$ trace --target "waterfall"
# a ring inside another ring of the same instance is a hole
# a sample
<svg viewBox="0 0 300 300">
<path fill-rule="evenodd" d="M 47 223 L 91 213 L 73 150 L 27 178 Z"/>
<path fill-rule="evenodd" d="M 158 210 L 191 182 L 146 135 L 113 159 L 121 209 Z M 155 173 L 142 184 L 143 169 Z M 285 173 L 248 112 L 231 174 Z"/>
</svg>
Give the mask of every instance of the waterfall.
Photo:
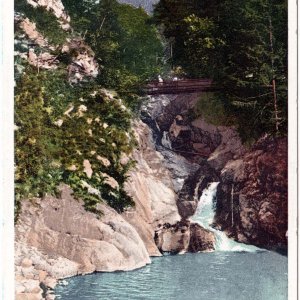
<svg viewBox="0 0 300 300">
<path fill-rule="evenodd" d="M 214 218 L 215 212 L 215 204 L 214 206 L 217 190 L 218 182 L 213 182 L 204 190 L 200 199 L 197 210 L 195 214 L 192 218 L 192 221 L 199 223 L 200 225 L 214 233 L 216 238 L 216 242 L 215 247 L 216 251 L 224 251 L 247 252 L 255 252 L 263 250 L 252 245 L 248 245 L 241 243 L 237 242 L 227 237 L 227 236 L 224 232 L 217 230 L 211 226 Z"/>
<path fill-rule="evenodd" d="M 184 157 L 172 151 L 172 145 L 167 131 L 161 132 L 156 120 L 164 111 L 167 106 L 177 97 L 173 96 L 160 95 L 155 97 L 149 97 L 148 101 L 143 104 L 141 112 L 141 120 L 151 128 L 153 134 L 156 150 L 160 152 L 164 158 L 164 164 L 171 173 L 174 186 L 174 190 L 177 194 L 181 190 L 186 178 L 198 170 L 199 166 L 198 164 L 190 162 Z M 254 246 L 242 244 L 228 238 L 224 232 L 215 229 L 211 227 L 215 215 L 214 204 L 218 183 L 212 182 L 206 190 L 204 190 L 199 202 L 196 214 L 192 217 L 192 221 L 196 222 L 214 233 L 216 238 L 216 243 L 215 247 L 217 251 L 242 251 L 253 252 L 260 251 L 260 249 Z M 196 190 L 199 188 L 199 183 L 196 188 Z M 194 192 L 198 195 L 198 191 Z"/>
<path fill-rule="evenodd" d="M 161 144 L 168 149 L 172 149 L 171 141 L 170 140 L 168 134 L 168 132 L 164 131 L 163 134 L 162 141 L 161 139 Z"/>
</svg>

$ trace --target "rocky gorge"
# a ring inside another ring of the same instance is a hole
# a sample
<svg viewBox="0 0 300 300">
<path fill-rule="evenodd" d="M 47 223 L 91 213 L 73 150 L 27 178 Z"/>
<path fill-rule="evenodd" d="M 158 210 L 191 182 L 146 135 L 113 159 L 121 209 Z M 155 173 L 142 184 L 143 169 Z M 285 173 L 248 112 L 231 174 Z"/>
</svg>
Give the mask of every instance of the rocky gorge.
<svg viewBox="0 0 300 300">
<path fill-rule="evenodd" d="M 256 144 L 250 150 L 235 142 L 237 134 L 233 128 L 218 128 L 208 124 L 202 118 L 191 123 L 185 121 L 185 114 L 194 102 L 190 99 L 196 99 L 202 95 L 187 95 L 176 97 L 163 96 L 148 99 L 142 108 L 141 118 L 145 121 L 135 121 L 134 126 L 139 147 L 131 154 L 137 163 L 126 184 L 126 189 L 133 198 L 136 205 L 120 215 L 106 205 L 101 205 L 102 216 L 97 216 L 84 210 L 80 201 L 74 199 L 68 186 L 62 186 L 60 198 L 48 197 L 24 203 L 20 219 L 16 227 L 16 259 L 17 299 L 26 299 L 27 295 L 34 293 L 35 297 L 29 299 L 39 299 L 48 288 L 54 288 L 57 279 L 98 271 L 107 272 L 139 268 L 151 262 L 150 256 L 159 256 L 166 252 L 175 254 L 188 252 L 213 251 L 215 247 L 214 233 L 189 220 L 195 214 L 202 192 L 210 182 L 220 182 L 217 194 L 217 207 L 214 224 L 237 241 L 271 249 L 286 249 L 286 199 L 284 183 L 286 154 L 285 141 L 265 137 Z M 184 157 L 172 149 L 172 143 L 178 144 L 183 143 L 181 139 L 188 130 L 192 140 L 185 139 L 184 145 L 188 142 L 192 144 L 193 153 L 191 157 L 186 152 Z M 175 108 L 173 120 L 168 120 L 168 124 L 159 122 L 170 107 Z M 202 152 L 197 153 L 193 143 L 211 151 L 204 156 Z M 51 299 L 52 294 L 48 292 L 47 299 Z M 271 158 L 277 157 L 278 165 Z M 173 135 L 175 126 L 178 134 Z M 232 211 L 232 200 L 235 205 Z"/>
<path fill-rule="evenodd" d="M 83 201 L 77 198 L 69 185 L 62 184 L 57 195 L 48 194 L 42 198 L 23 199 L 19 217 L 15 227 L 15 261 L 16 299 L 56 299 L 53 290 L 58 283 L 65 284 L 62 279 L 97 272 L 131 271 L 151 264 L 151 258 L 168 254 L 179 254 L 215 251 L 216 245 L 216 234 L 191 219 L 196 213 L 203 191 L 213 182 L 217 183 L 216 210 L 213 222 L 214 228 L 225 232 L 230 238 L 240 242 L 278 251 L 287 251 L 287 140 L 266 135 L 249 148 L 243 144 L 235 127 L 212 125 L 202 117 L 191 118 L 190 112 L 203 97 L 203 93 L 149 96 L 143 99 L 138 117 L 130 121 L 137 145 L 131 154 L 121 156 L 121 164 L 125 165 L 131 159 L 136 163 L 129 171 L 124 187 L 128 195 L 132 198 L 135 205 L 119 212 L 104 202 L 97 205 L 98 214 L 85 210 Z M 16 14 L 16 20 L 23 33 L 17 44 L 25 44 L 32 40 L 44 50 L 36 54 L 34 50 L 15 52 L 32 66 L 46 70 L 58 69 L 59 61 L 68 52 L 71 56 L 68 67 L 68 81 L 72 85 L 95 78 L 101 70 L 91 49 L 80 37 L 68 39 L 62 48 L 53 48 L 30 20 Z M 53 13 L 60 20 L 63 30 L 70 31 L 70 19 L 61 2 L 57 1 L 27 1 L 33 7 L 42 7 Z M 106 183 L 116 190 L 120 188 L 119 179 L 105 173 Z M 93 172 L 89 161 L 84 159 L 84 171 L 89 177 Z M 107 157 L 98 156 L 103 165 L 107 167 L 112 163 Z M 106 91 L 113 102 L 112 91 Z M 50 53 L 53 49 L 59 53 L 55 56 Z M 87 186 L 91 193 L 96 192 Z"/>
</svg>

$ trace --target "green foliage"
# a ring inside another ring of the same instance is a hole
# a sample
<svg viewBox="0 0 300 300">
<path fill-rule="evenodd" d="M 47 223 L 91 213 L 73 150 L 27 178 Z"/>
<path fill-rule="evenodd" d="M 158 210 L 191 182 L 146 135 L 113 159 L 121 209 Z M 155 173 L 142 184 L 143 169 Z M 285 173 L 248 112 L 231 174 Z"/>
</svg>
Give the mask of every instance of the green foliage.
<svg viewBox="0 0 300 300">
<path fill-rule="evenodd" d="M 287 6 L 286 1 L 272 0 L 248 0 L 240 2 L 231 0 L 220 1 L 162 0 L 155 7 L 153 20 L 158 25 L 165 36 L 173 46 L 173 64 L 178 67 L 182 67 L 189 77 L 210 77 L 221 90 L 218 97 L 223 100 L 227 111 L 236 117 L 239 129 L 245 139 L 258 138 L 262 133 L 286 134 L 287 126 Z M 276 85 L 277 107 L 276 107 L 271 85 L 274 78 Z"/>
<path fill-rule="evenodd" d="M 15 172 L 16 188 L 15 186 L 17 212 L 19 210 L 21 198 L 25 195 L 29 197 L 35 197 L 42 196 L 48 192 L 55 192 L 56 187 L 55 182 L 60 179 L 61 173 L 60 168 L 51 168 L 51 158 L 48 149 L 54 145 L 56 140 L 56 136 L 47 136 L 51 130 L 51 126 L 44 127 L 45 123 L 51 125 L 49 117 L 46 110 L 44 99 L 44 93 L 42 88 L 39 84 L 39 80 L 31 76 L 24 76 L 22 79 L 22 87 L 17 85 L 15 100 L 15 122 L 16 126 L 15 141 L 15 161 L 16 167 Z"/>
<path fill-rule="evenodd" d="M 148 79 L 160 72 L 162 65 L 161 59 L 163 50 L 161 40 L 155 27 L 149 23 L 150 17 L 140 8 L 136 8 L 129 5 L 119 3 L 115 0 L 102 0 L 97 3 L 94 1 L 82 1 L 62 0 L 64 5 L 71 18 L 71 24 L 75 31 L 81 33 L 87 43 L 95 52 L 96 57 L 102 66 L 97 82 L 104 87 L 114 89 L 124 98 L 132 109 L 136 109 L 138 104 L 136 95 L 141 92 L 140 88 L 144 83 Z"/>
<path fill-rule="evenodd" d="M 58 45 L 62 45 L 65 41 L 68 35 L 68 33 L 62 29 L 57 19 L 54 14 L 46 10 L 46 8 L 38 7 L 34 8 L 32 5 L 28 4 L 26 0 L 15 0 L 15 10 L 20 13 L 23 13 L 30 21 L 35 23 L 37 30 L 43 34 L 48 40 L 51 44 Z"/>
<path fill-rule="evenodd" d="M 236 120 L 230 112 L 226 111 L 226 107 L 224 103 L 217 94 L 207 92 L 201 96 L 196 105 L 190 112 L 190 118 L 195 119 L 199 117 L 203 117 L 208 123 L 218 126 L 224 125 L 229 126 L 235 125 Z"/>
<path fill-rule="evenodd" d="M 187 69 L 190 76 L 197 77 L 198 75 L 212 77 L 214 70 L 210 67 L 216 59 L 216 50 L 220 48 L 224 43 L 223 38 L 215 37 L 214 33 L 216 32 L 217 28 L 213 21 L 208 18 L 200 18 L 193 14 L 188 17 L 184 19 L 184 25 L 186 26 L 185 57 L 181 59 L 181 65 L 186 69 Z"/>
<path fill-rule="evenodd" d="M 80 49 L 73 49 L 68 53 L 61 53 L 59 46 L 53 53 L 60 62 L 57 70 L 43 71 L 38 72 L 35 68 L 29 66 L 21 60 L 17 61 L 18 76 L 16 76 L 15 109 L 16 137 L 15 141 L 16 195 L 16 215 L 19 210 L 22 198 L 41 197 L 48 193 L 55 194 L 60 183 L 65 183 L 72 187 L 75 197 L 83 199 L 86 209 L 98 213 L 97 204 L 104 201 L 121 213 L 126 207 L 134 205 L 132 199 L 125 193 L 124 186 L 128 170 L 135 164 L 131 160 L 125 165 L 120 162 L 122 156 L 129 154 L 136 145 L 131 127 L 132 111 L 136 110 L 140 104 L 141 87 L 147 79 L 154 76 L 161 68 L 162 46 L 156 28 L 149 23 L 149 17 L 143 10 L 120 4 L 114 0 L 103 0 L 99 2 L 88 0 L 77 1 L 63 0 L 64 5 L 71 18 L 72 36 L 80 35 L 93 50 L 101 69 L 97 81 L 70 86 L 66 69 Z M 37 28 L 48 40 L 50 44 L 61 46 L 71 34 L 63 30 L 55 16 L 44 8 L 31 6 L 24 0 L 15 0 L 15 10 L 36 23 Z M 28 49 L 22 45 L 28 41 L 21 39 L 16 25 L 16 32 L 18 39 L 17 49 L 25 53 Z M 114 88 L 118 92 L 112 96 L 101 88 Z M 93 172 L 88 176 L 84 166 L 88 162 Z M 109 181 L 110 176 L 118 182 L 118 186 L 112 185 Z M 109 164 L 103 162 L 103 158 L 108 160 Z M 121 95 L 123 102 L 116 94 Z"/>
<path fill-rule="evenodd" d="M 64 182 L 73 188 L 75 196 L 84 200 L 86 209 L 97 213 L 97 204 L 104 200 L 118 211 L 123 211 L 127 207 L 133 204 L 131 198 L 127 196 L 124 190 L 124 183 L 127 177 L 126 173 L 132 165 L 132 160 L 125 165 L 120 164 L 121 155 L 129 154 L 136 144 L 131 128 L 131 114 L 119 98 L 113 96 L 93 85 L 84 85 L 74 88 L 70 86 L 66 80 L 66 75 L 61 71 L 43 71 L 38 74 L 34 68 L 27 67 L 26 71 L 17 83 L 15 97 L 15 113 L 16 135 L 15 141 L 16 187 L 16 211 L 18 212 L 21 199 L 27 197 L 41 197 L 47 193 L 54 194 L 59 183 Z M 105 173 L 117 180 L 119 187 L 113 187 L 107 184 Z M 83 164 L 88 160 L 93 171 L 92 175 L 88 177 Z M 99 156 L 107 158 L 111 162 L 109 166 L 104 165 L 99 158 Z"/>
</svg>

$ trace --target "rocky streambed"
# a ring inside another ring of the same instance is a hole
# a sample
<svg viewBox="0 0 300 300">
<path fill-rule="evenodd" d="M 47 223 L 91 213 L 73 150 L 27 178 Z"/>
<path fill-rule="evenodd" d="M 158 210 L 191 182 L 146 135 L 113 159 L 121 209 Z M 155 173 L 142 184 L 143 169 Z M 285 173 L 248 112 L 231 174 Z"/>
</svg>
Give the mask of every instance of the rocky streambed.
<svg viewBox="0 0 300 300">
<path fill-rule="evenodd" d="M 137 162 L 126 184 L 126 189 L 135 202 L 135 207 L 127 210 L 121 215 L 103 203 L 99 208 L 104 213 L 99 216 L 85 211 L 81 201 L 75 200 L 70 189 L 66 186 L 62 186 L 60 196 L 24 201 L 19 221 L 16 227 L 16 299 L 55 299 L 52 291 L 58 280 L 76 275 L 99 272 L 127 271 L 139 268 L 151 263 L 150 256 L 160 256 L 164 253 L 206 252 L 215 250 L 216 244 L 216 237 L 214 232 L 193 219 L 203 192 L 211 182 L 218 182 L 214 228 L 222 230 L 237 241 L 271 249 L 286 249 L 287 211 L 286 166 L 286 140 L 264 137 L 249 150 L 243 146 L 234 128 L 210 125 L 201 118 L 189 120 L 188 113 L 202 95 L 196 94 L 149 97 L 141 109 L 141 120 L 135 121 L 133 125 L 138 143 L 138 147 L 131 155 Z"/>
<path fill-rule="evenodd" d="M 187 220 L 195 214 L 203 190 L 212 182 L 220 182 L 217 189 L 216 212 L 214 220 L 214 227 L 223 231 L 230 237 L 237 241 L 273 250 L 286 252 L 287 248 L 287 138 L 277 138 L 265 135 L 250 147 L 244 146 L 235 127 L 217 126 L 208 123 L 201 117 L 191 120 L 189 112 L 203 95 L 195 93 L 169 96 L 162 96 L 151 98 L 142 110 L 142 119 L 152 128 L 156 142 L 156 148 L 164 157 L 164 162 L 168 170 L 176 176 L 175 182 L 177 195 L 177 207 L 182 220 Z M 174 163 L 174 157 L 178 164 Z M 182 185 L 178 185 L 178 179 Z"/>
</svg>

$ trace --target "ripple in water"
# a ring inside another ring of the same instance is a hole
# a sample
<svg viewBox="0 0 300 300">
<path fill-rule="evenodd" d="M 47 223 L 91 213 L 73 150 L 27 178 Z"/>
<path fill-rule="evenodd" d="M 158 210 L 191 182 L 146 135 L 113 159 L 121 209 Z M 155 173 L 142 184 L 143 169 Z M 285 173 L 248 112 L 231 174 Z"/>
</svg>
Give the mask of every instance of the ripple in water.
<svg viewBox="0 0 300 300">
<path fill-rule="evenodd" d="M 129 272 L 99 273 L 71 278 L 67 286 L 57 286 L 55 292 L 60 300 L 79 300 L 83 299 L 96 300 L 153 300 L 157 299 L 166 300 L 271 300 L 287 300 L 287 257 L 268 251 L 264 252 L 225 252 L 203 253 L 161 257 L 153 259 L 152 264 L 141 269 Z"/>
</svg>

